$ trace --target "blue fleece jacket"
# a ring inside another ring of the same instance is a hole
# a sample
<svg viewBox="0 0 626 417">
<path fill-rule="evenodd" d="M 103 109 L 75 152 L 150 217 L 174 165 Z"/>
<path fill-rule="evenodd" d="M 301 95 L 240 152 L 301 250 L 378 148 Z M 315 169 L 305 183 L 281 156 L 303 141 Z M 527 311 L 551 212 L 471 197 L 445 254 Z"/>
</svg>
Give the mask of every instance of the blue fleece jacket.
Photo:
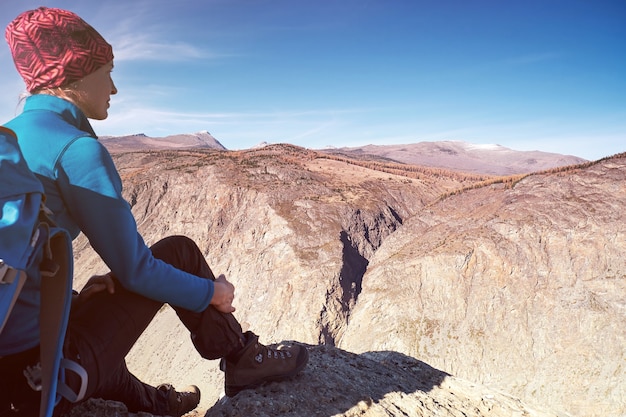
<svg viewBox="0 0 626 417">
<path fill-rule="evenodd" d="M 122 182 L 108 151 L 98 140 L 88 120 L 79 108 L 66 100 L 54 96 L 38 94 L 27 98 L 22 113 L 5 125 L 17 134 L 19 144 L 30 169 L 35 172 L 43 184 L 46 194 L 46 205 L 53 211 L 55 222 L 69 232 L 73 239 L 82 231 L 89 240 L 92 246 L 125 288 L 150 298 L 194 311 L 201 311 L 207 308 L 213 295 L 213 282 L 184 272 L 154 258 L 137 230 L 137 226 L 129 205 L 122 196 Z"/>
</svg>

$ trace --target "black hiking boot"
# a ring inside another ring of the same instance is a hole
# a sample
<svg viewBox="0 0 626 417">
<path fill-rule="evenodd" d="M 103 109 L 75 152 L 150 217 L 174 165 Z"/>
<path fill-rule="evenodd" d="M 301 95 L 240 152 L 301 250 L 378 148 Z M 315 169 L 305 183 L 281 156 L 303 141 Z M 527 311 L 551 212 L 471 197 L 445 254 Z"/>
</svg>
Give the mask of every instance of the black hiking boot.
<svg viewBox="0 0 626 417">
<path fill-rule="evenodd" d="M 183 391 L 177 391 L 169 384 L 162 384 L 157 389 L 166 392 L 168 403 L 168 416 L 175 417 L 180 417 L 196 408 L 200 400 L 200 391 L 198 387 L 194 385 L 187 386 Z"/>
<path fill-rule="evenodd" d="M 234 396 L 242 390 L 254 388 L 266 382 L 283 380 L 294 376 L 306 367 L 309 355 L 306 347 L 298 345 L 288 346 L 266 346 L 258 343 L 258 336 L 251 332 L 246 332 L 246 344 L 240 352 L 236 361 L 231 361 L 223 358 L 220 363 L 220 369 L 225 372 L 225 394 L 229 397 Z"/>
</svg>

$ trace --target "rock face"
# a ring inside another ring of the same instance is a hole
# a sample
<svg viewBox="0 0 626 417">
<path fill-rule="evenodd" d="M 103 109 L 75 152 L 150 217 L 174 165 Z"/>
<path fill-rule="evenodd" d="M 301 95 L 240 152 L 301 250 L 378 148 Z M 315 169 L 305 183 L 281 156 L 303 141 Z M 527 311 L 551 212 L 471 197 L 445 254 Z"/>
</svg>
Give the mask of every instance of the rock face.
<svg viewBox="0 0 626 417">
<path fill-rule="evenodd" d="M 322 346 L 310 347 L 310 366 L 292 381 L 265 385 L 255 390 L 245 391 L 232 398 L 224 397 L 206 412 L 205 417 L 242 417 L 246 416 L 269 417 L 277 416 L 292 417 L 308 416 L 365 417 L 387 417 L 391 416 L 418 417 L 442 416 L 489 417 L 505 417 L 520 415 L 539 417 L 558 416 L 558 414 L 547 410 L 529 406 L 509 396 L 449 375 L 413 358 L 394 352 L 373 352 L 357 355 L 339 349 Z"/>
<path fill-rule="evenodd" d="M 624 154 L 576 169 L 534 175 L 504 183 L 480 183 L 481 178 L 435 172 L 384 171 L 380 166 L 330 159 L 327 155 L 294 147 L 270 145 L 260 149 L 240 152 L 208 151 L 172 151 L 125 153 L 114 156 L 140 230 L 148 244 L 171 234 L 185 234 L 199 243 L 215 273 L 224 273 L 236 285 L 236 316 L 265 343 L 289 340 L 340 348 L 365 358 L 370 351 L 415 358 L 456 377 L 565 413 L 581 416 L 623 415 L 626 411 L 626 303 L 626 221 L 626 159 Z M 224 379 L 215 361 L 201 361 L 172 310 L 165 307 L 128 357 L 129 367 L 148 383 L 198 384 L 203 391 L 202 409 L 210 409 L 220 396 Z M 83 237 L 75 241 L 77 284 L 106 270 Z M 393 400 L 399 410 L 409 393 L 402 391 Z M 337 411 L 346 415 L 375 415 L 348 408 Z M 233 404 L 216 404 L 214 412 L 227 412 Z M 367 399 L 360 399 L 349 407 L 370 407 Z M 372 404 L 380 404 L 386 396 L 374 393 Z M 328 353 L 319 348 L 321 362 Z"/>
<path fill-rule="evenodd" d="M 432 365 L 461 377 L 500 388 L 522 398 L 532 398 L 582 416 L 624 414 L 626 370 L 626 259 L 623 255 L 626 245 L 626 159 L 618 158 L 560 175 L 539 175 L 527 177 L 510 189 L 490 187 L 470 191 L 435 204 L 405 223 L 402 228 L 387 239 L 371 259 L 363 281 L 363 290 L 339 347 L 356 352 L 384 349 L 396 351 L 425 360 Z"/>
</svg>

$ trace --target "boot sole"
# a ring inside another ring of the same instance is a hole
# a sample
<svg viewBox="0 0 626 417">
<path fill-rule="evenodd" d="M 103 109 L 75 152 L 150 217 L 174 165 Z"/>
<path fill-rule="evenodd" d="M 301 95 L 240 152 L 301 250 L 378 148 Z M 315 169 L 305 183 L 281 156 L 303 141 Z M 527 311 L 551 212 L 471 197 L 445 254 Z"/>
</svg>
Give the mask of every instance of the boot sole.
<svg viewBox="0 0 626 417">
<path fill-rule="evenodd" d="M 286 374 L 269 376 L 251 384 L 243 385 L 225 385 L 225 394 L 229 397 L 233 397 L 242 391 L 249 389 L 257 388 L 265 383 L 270 382 L 275 382 L 284 380 L 293 377 L 305 368 L 308 362 L 309 356 L 308 350 L 303 346 L 302 353 L 300 358 L 299 364 L 294 370 Z"/>
</svg>

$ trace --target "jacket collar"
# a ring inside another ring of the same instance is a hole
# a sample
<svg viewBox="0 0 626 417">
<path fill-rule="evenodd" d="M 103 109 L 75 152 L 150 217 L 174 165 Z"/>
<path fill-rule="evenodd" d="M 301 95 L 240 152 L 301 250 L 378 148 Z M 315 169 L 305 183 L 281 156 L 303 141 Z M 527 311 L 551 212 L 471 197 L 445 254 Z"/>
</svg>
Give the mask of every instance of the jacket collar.
<svg viewBox="0 0 626 417">
<path fill-rule="evenodd" d="M 96 138 L 97 137 L 89 121 L 79 107 L 69 101 L 56 96 L 45 94 L 37 94 L 27 97 L 24 107 L 24 112 L 35 110 L 45 110 L 57 113 L 68 123 Z"/>
</svg>

